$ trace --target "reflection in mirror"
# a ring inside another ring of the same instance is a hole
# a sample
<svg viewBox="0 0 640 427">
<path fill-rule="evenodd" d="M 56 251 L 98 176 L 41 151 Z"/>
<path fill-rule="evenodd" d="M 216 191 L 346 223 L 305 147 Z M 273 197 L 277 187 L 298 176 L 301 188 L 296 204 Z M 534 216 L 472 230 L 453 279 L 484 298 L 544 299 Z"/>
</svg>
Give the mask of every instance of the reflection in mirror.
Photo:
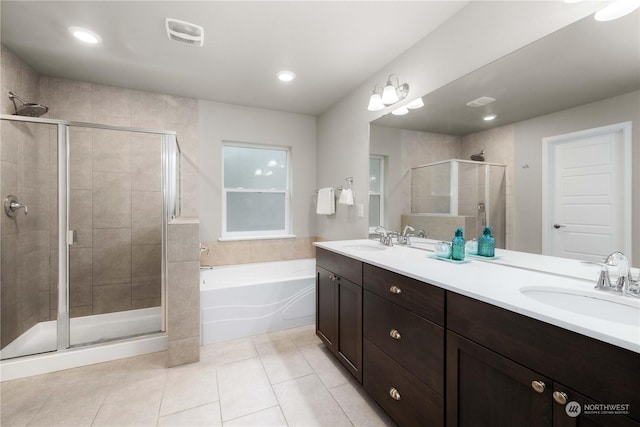
<svg viewBox="0 0 640 427">
<path fill-rule="evenodd" d="M 632 180 L 633 203 L 624 204 L 634 223 L 623 230 L 627 240 L 633 240 L 633 265 L 640 265 L 640 215 L 636 214 L 640 209 L 639 183 L 640 159 L 640 37 L 640 12 L 609 22 L 597 22 L 590 16 L 491 63 L 423 97 L 425 106 L 404 116 L 387 115 L 371 123 L 370 135 L 370 155 L 381 156 L 386 166 L 383 209 L 383 225 L 393 230 L 401 230 L 402 215 L 411 213 L 411 168 L 450 159 L 467 159 L 483 150 L 486 163 L 506 164 L 505 210 L 505 248 L 543 254 L 543 193 L 542 140 L 620 123 L 630 123 L 629 144 L 633 146 L 633 157 L 625 179 Z M 601 239 L 602 243 L 589 258 L 602 256 L 620 248 L 616 242 Z M 471 107 L 466 104 L 481 97 L 491 97 L 496 101 L 477 107 Z M 626 158 L 622 154 L 613 168 L 622 171 Z M 567 252 L 563 255 L 583 259 L 582 254 Z M 489 114 L 497 116 L 493 121 L 482 120 Z M 571 232 L 568 227 L 559 229 L 563 233 Z M 446 234 L 452 234 L 454 230 L 447 227 Z"/>
</svg>

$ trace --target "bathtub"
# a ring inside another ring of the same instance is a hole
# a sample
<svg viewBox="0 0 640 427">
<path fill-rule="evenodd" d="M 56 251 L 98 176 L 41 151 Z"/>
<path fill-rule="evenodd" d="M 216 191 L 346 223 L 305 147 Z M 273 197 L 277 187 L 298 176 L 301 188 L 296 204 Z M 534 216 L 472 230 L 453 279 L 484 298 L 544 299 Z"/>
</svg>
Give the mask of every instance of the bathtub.
<svg viewBox="0 0 640 427">
<path fill-rule="evenodd" d="M 201 270 L 200 274 L 201 290 L 201 343 L 206 344 L 278 330 L 311 324 L 315 323 L 315 259 L 296 260 L 224 266 Z"/>
</svg>

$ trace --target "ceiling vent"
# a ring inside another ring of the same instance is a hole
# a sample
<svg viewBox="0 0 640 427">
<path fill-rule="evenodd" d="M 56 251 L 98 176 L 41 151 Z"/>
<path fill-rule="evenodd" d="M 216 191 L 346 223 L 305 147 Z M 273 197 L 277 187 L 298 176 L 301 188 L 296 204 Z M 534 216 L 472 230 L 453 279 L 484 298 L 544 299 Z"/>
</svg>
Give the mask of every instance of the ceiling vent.
<svg viewBox="0 0 640 427">
<path fill-rule="evenodd" d="M 466 103 L 467 106 L 474 107 L 480 107 L 491 103 L 497 100 L 491 97 L 483 96 Z"/>
<path fill-rule="evenodd" d="M 202 27 L 194 24 L 170 18 L 166 18 L 166 29 L 169 39 L 191 45 L 196 46 L 202 46 L 204 41 L 204 31 Z"/>
</svg>

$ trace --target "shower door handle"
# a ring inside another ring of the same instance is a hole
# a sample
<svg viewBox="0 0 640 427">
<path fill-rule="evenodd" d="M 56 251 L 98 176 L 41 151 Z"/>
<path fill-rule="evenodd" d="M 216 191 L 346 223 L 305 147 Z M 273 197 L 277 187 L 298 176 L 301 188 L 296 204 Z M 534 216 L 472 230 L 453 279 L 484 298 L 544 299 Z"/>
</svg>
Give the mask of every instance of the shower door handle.
<svg viewBox="0 0 640 427">
<path fill-rule="evenodd" d="M 68 230 L 67 235 L 67 241 L 69 246 L 73 245 L 73 244 L 77 243 L 78 239 L 77 238 L 77 230 Z"/>
</svg>

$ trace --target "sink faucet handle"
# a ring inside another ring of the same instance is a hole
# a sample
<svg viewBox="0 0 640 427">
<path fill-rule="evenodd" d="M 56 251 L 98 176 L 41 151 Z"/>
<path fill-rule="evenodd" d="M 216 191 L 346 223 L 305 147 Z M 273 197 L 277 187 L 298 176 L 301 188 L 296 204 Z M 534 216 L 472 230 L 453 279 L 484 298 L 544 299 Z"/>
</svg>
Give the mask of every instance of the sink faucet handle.
<svg viewBox="0 0 640 427">
<path fill-rule="evenodd" d="M 582 261 L 581 263 L 583 264 L 600 266 L 601 268 L 600 274 L 596 284 L 595 289 L 608 289 L 612 288 L 610 280 L 609 272 L 607 263 L 603 263 L 588 261 Z"/>
</svg>

